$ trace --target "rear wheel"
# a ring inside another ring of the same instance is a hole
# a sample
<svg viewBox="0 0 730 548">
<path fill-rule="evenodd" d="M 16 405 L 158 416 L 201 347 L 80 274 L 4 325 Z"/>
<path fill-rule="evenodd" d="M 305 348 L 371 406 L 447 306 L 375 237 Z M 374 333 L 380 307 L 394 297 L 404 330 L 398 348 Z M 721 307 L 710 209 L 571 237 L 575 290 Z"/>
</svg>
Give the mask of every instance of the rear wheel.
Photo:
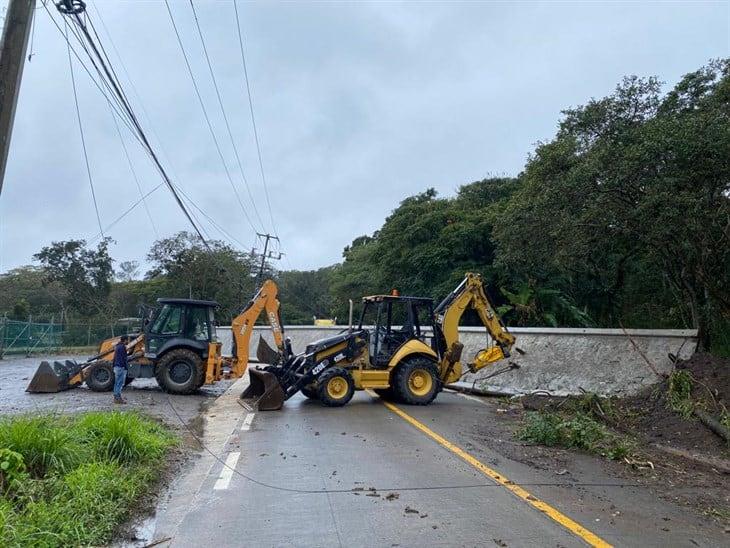
<svg viewBox="0 0 730 548">
<path fill-rule="evenodd" d="M 301 391 L 303 395 L 309 399 L 317 400 L 319 397 L 317 391 L 316 385 L 310 385 L 310 386 L 302 388 Z"/>
<path fill-rule="evenodd" d="M 415 357 L 409 359 L 398 366 L 393 375 L 393 390 L 402 402 L 413 405 L 426 405 L 432 402 L 440 390 L 441 385 L 436 364 L 430 359 L 422 357 Z"/>
<path fill-rule="evenodd" d="M 196 391 L 203 383 L 205 379 L 201 357 L 189 349 L 177 349 L 168 352 L 158 362 L 155 375 L 158 383 L 164 391 L 174 394 L 190 394 Z"/>
<path fill-rule="evenodd" d="M 338 407 L 343 406 L 349 402 L 352 398 L 354 393 L 354 380 L 348 371 L 340 367 L 331 367 L 320 374 L 317 383 L 317 394 L 320 401 L 325 405 L 331 407 Z"/>
<path fill-rule="evenodd" d="M 85 382 L 89 389 L 96 392 L 103 392 L 112 391 L 114 384 L 115 377 L 114 379 L 113 363 L 106 361 L 101 361 L 91 367 Z"/>
</svg>

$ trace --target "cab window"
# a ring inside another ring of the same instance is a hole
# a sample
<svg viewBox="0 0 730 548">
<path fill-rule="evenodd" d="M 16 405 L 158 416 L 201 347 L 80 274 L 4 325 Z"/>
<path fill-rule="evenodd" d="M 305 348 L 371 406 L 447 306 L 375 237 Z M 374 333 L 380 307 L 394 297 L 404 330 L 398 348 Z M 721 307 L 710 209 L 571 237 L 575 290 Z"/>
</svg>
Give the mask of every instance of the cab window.
<svg viewBox="0 0 730 548">
<path fill-rule="evenodd" d="M 164 304 L 152 326 L 151 332 L 156 334 L 165 335 L 171 335 L 180 333 L 182 329 L 183 313 L 182 307 L 176 305 Z"/>
<path fill-rule="evenodd" d="M 189 309 L 188 316 L 187 328 L 185 333 L 186 337 L 194 340 L 205 341 L 209 340 L 208 324 L 209 314 L 208 309 L 201 307 L 193 307 Z"/>
</svg>

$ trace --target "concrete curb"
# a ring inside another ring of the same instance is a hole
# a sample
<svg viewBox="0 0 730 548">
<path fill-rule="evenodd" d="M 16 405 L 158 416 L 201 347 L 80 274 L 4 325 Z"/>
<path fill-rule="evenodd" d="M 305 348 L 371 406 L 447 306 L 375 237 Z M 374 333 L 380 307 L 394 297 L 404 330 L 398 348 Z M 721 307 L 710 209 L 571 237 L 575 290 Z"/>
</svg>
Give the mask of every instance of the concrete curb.
<svg viewBox="0 0 730 548">
<path fill-rule="evenodd" d="M 249 383 L 249 375 L 245 375 L 230 386 L 203 414 L 203 434 L 200 440 L 215 457 L 202 448 L 199 458 L 190 469 L 186 471 L 169 486 L 164 501 L 158 504 L 157 514 L 162 516 L 155 525 L 154 539 L 172 539 L 161 543 L 161 546 L 174 541 L 177 531 L 185 516 L 199 504 L 199 497 L 204 481 L 209 477 L 213 467 L 218 464 L 231 437 L 239 428 L 247 413 L 238 402 L 239 397 Z"/>
</svg>

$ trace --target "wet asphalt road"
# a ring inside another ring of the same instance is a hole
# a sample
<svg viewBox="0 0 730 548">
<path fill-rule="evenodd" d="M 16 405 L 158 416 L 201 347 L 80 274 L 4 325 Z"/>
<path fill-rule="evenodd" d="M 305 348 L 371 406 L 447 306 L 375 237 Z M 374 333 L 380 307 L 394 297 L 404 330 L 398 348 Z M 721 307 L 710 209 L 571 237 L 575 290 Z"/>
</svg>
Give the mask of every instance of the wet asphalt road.
<svg viewBox="0 0 730 548">
<path fill-rule="evenodd" d="M 187 499 L 184 518 L 166 546 L 574 546 L 585 545 L 590 533 L 577 534 L 528 502 L 539 497 L 560 515 L 568 516 L 600 540 L 619 546 L 718 546 L 728 537 L 677 506 L 660 501 L 644 488 L 620 483 L 604 474 L 600 465 L 588 458 L 569 480 L 509 459 L 498 451 L 470 445 L 470 433 L 479 421 L 497 420 L 496 404 L 487 400 L 468 399 L 453 393 L 442 393 L 433 405 L 426 407 L 398 406 L 413 418 L 457 446 L 468 449 L 470 455 L 529 491 L 530 500 L 523 500 L 490 479 L 471 464 L 366 393 L 359 392 L 348 406 L 338 409 L 325 408 L 297 394 L 282 411 L 248 414 L 243 410 L 227 444 L 193 496 Z M 232 472 L 219 461 L 225 461 L 236 471 Z"/>
</svg>

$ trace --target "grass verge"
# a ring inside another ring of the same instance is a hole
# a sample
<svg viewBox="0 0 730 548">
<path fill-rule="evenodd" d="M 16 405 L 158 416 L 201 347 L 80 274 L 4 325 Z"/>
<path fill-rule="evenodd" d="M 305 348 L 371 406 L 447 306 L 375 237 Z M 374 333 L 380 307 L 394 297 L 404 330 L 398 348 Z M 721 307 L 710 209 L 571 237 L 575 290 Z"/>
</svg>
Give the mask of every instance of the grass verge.
<svg viewBox="0 0 730 548">
<path fill-rule="evenodd" d="M 132 412 L 93 412 L 75 416 L 50 415 L 13 417 L 0 420 L 0 545 L 48 547 L 102 545 L 111 540 L 115 530 L 131 515 L 138 502 L 146 495 L 164 467 L 165 455 L 177 442 L 174 435 L 158 423 Z"/>
</svg>

